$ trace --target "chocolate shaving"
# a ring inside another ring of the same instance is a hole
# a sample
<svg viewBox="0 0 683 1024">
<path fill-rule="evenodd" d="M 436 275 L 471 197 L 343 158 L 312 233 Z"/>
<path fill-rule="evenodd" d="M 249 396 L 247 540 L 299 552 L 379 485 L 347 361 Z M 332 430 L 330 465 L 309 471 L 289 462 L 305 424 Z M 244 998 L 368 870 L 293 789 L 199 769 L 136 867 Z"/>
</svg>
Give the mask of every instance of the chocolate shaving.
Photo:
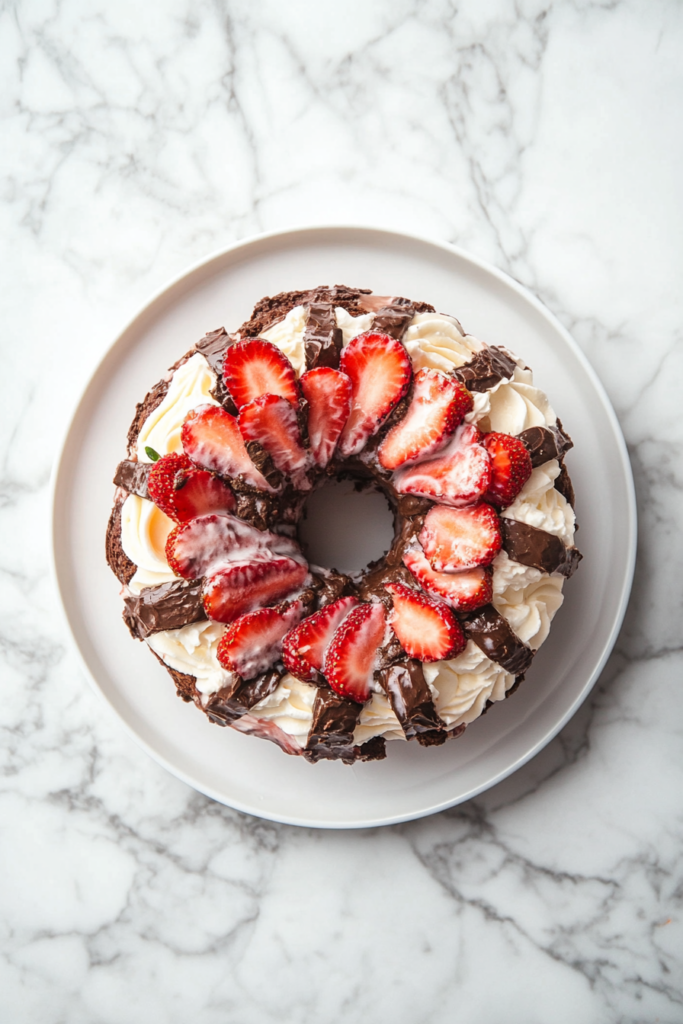
<svg viewBox="0 0 683 1024">
<path fill-rule="evenodd" d="M 380 673 L 379 678 L 380 683 L 389 698 L 390 702 L 408 740 L 415 738 L 418 734 L 438 731 L 444 727 L 434 704 L 430 690 L 425 680 L 421 661 L 412 659 L 402 664 L 396 664 Z"/>
<path fill-rule="evenodd" d="M 149 500 L 148 479 L 152 464 L 127 460 L 123 460 L 117 467 L 113 481 L 115 485 L 123 488 L 129 492 Z"/>
<path fill-rule="evenodd" d="M 144 639 L 154 633 L 164 630 L 179 628 L 190 623 L 206 619 L 201 592 L 201 581 L 173 580 L 155 587 L 145 588 L 137 595 L 129 592 L 124 595 L 124 610 L 123 617 L 132 635 L 140 639 Z"/>
<path fill-rule="evenodd" d="M 509 379 L 513 374 L 516 367 L 516 362 L 497 346 L 489 346 L 476 353 L 471 361 L 453 372 L 453 376 L 460 380 L 470 391 L 484 392 L 495 386 L 505 379 Z"/>
<path fill-rule="evenodd" d="M 533 650 L 516 636 L 507 622 L 491 604 L 490 604 L 468 614 L 463 621 L 465 632 L 484 653 L 493 661 L 499 664 L 508 672 L 515 675 L 525 672 L 529 667 L 534 655 Z"/>
<path fill-rule="evenodd" d="M 560 538 L 545 531 L 532 526 L 502 517 L 500 521 L 503 543 L 503 547 L 509 558 L 524 565 L 533 567 L 547 573 L 556 573 L 568 578 L 573 574 L 582 558 L 581 554 L 576 547 L 567 547 Z"/>
<path fill-rule="evenodd" d="M 518 435 L 527 448 L 531 457 L 531 461 L 534 468 L 553 459 L 561 459 L 566 452 L 573 447 L 573 442 L 563 429 L 559 419 L 555 427 L 534 426 L 525 430 Z"/>
<path fill-rule="evenodd" d="M 310 305 L 307 323 L 303 339 L 306 363 L 306 368 L 311 369 L 324 366 L 334 368 L 338 368 L 342 348 L 343 336 L 341 329 L 337 327 L 334 305 L 330 302 L 315 302 Z"/>
</svg>

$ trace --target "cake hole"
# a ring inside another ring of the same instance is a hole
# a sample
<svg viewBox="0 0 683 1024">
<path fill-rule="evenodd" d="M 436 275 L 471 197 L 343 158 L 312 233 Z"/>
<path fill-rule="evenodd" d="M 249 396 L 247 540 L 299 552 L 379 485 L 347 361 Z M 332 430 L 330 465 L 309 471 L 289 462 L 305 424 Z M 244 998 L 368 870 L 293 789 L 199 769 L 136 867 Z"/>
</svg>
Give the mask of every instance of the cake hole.
<svg viewBox="0 0 683 1024">
<path fill-rule="evenodd" d="M 299 536 L 308 559 L 313 564 L 347 573 L 362 570 L 370 562 L 383 556 L 390 548 L 393 537 L 393 517 L 386 498 L 380 492 L 373 489 L 357 491 L 352 480 L 330 482 L 312 494 L 306 505 L 306 515 L 299 527 Z"/>
</svg>

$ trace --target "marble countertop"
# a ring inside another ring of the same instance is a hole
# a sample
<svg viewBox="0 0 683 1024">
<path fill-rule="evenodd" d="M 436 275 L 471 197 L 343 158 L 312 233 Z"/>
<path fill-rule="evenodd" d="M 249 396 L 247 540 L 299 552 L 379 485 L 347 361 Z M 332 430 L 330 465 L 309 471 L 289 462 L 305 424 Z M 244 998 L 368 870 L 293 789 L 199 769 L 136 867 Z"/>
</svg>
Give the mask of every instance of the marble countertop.
<svg viewBox="0 0 683 1024">
<path fill-rule="evenodd" d="M 2 98 L 2 427 L 1 528 L 2 786 L 0 808 L 0 1019 L 15 1024 L 194 1024 L 293 1022 L 575 1023 L 683 1022 L 683 953 L 681 547 L 683 323 L 682 67 L 683 7 L 674 0 L 518 0 L 397 0 L 326 0 L 106 3 L 96 0 L 23 0 L 0 11 Z M 525 768 L 479 798 L 432 818 L 384 829 L 342 833 L 309 831 L 244 816 L 198 795 L 148 759 L 86 684 L 61 623 L 48 568 L 48 486 L 57 443 L 86 378 L 116 332 L 154 289 L 210 250 L 257 232 L 307 222 L 383 225 L 454 242 L 501 267 L 535 292 L 573 333 L 606 386 L 628 441 L 638 492 L 641 544 L 632 599 L 614 654 L 588 701 L 561 734 Z"/>
</svg>

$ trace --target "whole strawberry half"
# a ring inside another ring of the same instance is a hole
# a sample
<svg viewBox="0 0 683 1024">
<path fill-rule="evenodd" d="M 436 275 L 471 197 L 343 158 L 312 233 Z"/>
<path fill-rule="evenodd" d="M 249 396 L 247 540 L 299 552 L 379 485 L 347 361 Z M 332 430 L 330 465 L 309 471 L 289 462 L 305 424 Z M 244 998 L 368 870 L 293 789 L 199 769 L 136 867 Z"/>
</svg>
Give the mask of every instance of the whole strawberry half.
<svg viewBox="0 0 683 1024">
<path fill-rule="evenodd" d="M 478 502 L 489 489 L 491 478 L 491 460 L 488 452 L 480 443 L 481 436 L 477 428 L 470 424 L 462 424 L 456 431 L 451 441 L 437 456 L 417 464 L 404 467 L 396 471 L 394 478 L 396 488 L 399 493 L 420 495 L 453 507 L 461 507 Z"/>
<path fill-rule="evenodd" d="M 307 565 L 288 557 L 278 557 L 263 561 L 259 560 L 228 563 L 206 579 L 203 586 L 203 605 L 208 618 L 220 622 L 229 623 L 250 611 L 280 602 L 292 595 L 301 588 L 308 576 Z"/>
<path fill-rule="evenodd" d="M 308 403 L 308 431 L 312 457 L 318 466 L 323 467 L 328 464 L 334 453 L 338 441 L 350 413 L 352 397 L 352 385 L 348 375 L 338 370 L 325 366 L 313 368 L 302 375 L 299 382 L 303 394 Z"/>
<path fill-rule="evenodd" d="M 440 572 L 453 572 L 490 564 L 500 550 L 502 542 L 499 518 L 493 507 L 483 502 L 474 506 L 459 509 L 441 505 L 432 506 L 426 517 L 419 537 L 419 541 L 432 568 Z"/>
<path fill-rule="evenodd" d="M 351 596 L 341 598 L 306 618 L 285 636 L 282 648 L 282 659 L 287 670 L 300 679 L 310 682 L 316 682 L 323 670 L 323 665 L 326 652 L 336 631 L 351 610 L 358 605 L 357 599 Z"/>
<path fill-rule="evenodd" d="M 473 400 L 469 391 L 458 381 L 432 369 L 420 369 L 415 375 L 410 403 L 404 418 L 389 430 L 378 450 L 379 463 L 387 470 L 394 470 L 406 463 L 430 456 L 440 450 L 448 443 L 456 429 L 473 406 Z"/>
<path fill-rule="evenodd" d="M 349 613 L 335 632 L 325 655 L 323 668 L 325 677 L 331 688 L 341 695 L 363 704 L 370 696 L 370 688 L 378 650 L 383 640 L 386 627 L 386 615 L 382 603 L 359 605 Z"/>
<path fill-rule="evenodd" d="M 513 503 L 528 480 L 532 471 L 531 457 L 524 443 L 518 438 L 504 433 L 490 432 L 484 436 L 482 443 L 491 457 L 491 480 L 485 500 L 503 509 Z"/>
<path fill-rule="evenodd" d="M 407 655 L 425 662 L 439 661 L 456 655 L 466 647 L 466 638 L 451 609 L 442 602 L 426 596 L 421 592 L 398 582 L 386 584 L 385 588 L 392 596 L 394 606 L 387 620 Z"/>
<path fill-rule="evenodd" d="M 375 433 L 395 406 L 407 392 L 413 374 L 410 359 L 400 342 L 386 334 L 370 331 L 356 337 L 343 351 L 340 362 L 340 370 L 350 378 L 352 389 L 352 398 L 350 414 L 340 437 L 339 448 L 344 457 L 357 454 L 362 450 L 370 436 Z"/>
<path fill-rule="evenodd" d="M 303 603 L 298 601 L 273 608 L 264 608 L 242 615 L 228 626 L 222 636 L 216 652 L 218 660 L 223 667 L 238 674 L 244 679 L 250 679 L 264 672 L 277 662 L 281 655 L 283 638 L 299 621 L 303 612 Z"/>
<path fill-rule="evenodd" d="M 418 549 L 409 549 L 404 552 L 403 563 L 424 591 L 440 598 L 452 608 L 461 612 L 473 610 L 489 603 L 492 597 L 492 570 L 488 567 L 478 567 L 453 573 L 438 572 L 432 568 L 424 553 Z"/>
<path fill-rule="evenodd" d="M 295 372 L 287 357 L 271 342 L 260 338 L 236 343 L 228 349 L 225 356 L 223 372 L 225 384 L 238 409 L 264 394 L 279 395 L 296 406 L 299 398 Z"/>
<path fill-rule="evenodd" d="M 169 565 L 176 574 L 187 579 L 197 579 L 212 573 L 227 562 L 255 558 L 267 559 L 276 554 L 301 557 L 297 544 L 289 538 L 266 531 L 258 530 L 242 520 L 230 515 L 208 514 L 181 524 L 171 531 L 166 541 L 166 555 Z"/>
<path fill-rule="evenodd" d="M 300 490 L 310 490 L 312 484 L 305 473 L 312 465 L 311 455 L 303 447 L 297 419 L 296 407 L 281 396 L 265 394 L 242 406 L 239 413 L 239 427 L 245 441 L 257 441 L 271 457 L 275 467 L 289 478 L 295 487 Z"/>
<path fill-rule="evenodd" d="M 252 462 L 247 452 L 237 419 L 221 407 L 208 404 L 193 409 L 185 418 L 181 431 L 181 438 L 184 451 L 191 461 L 197 465 L 227 477 L 240 478 L 246 483 L 259 490 L 275 493 L 275 489 L 268 483 Z"/>
</svg>

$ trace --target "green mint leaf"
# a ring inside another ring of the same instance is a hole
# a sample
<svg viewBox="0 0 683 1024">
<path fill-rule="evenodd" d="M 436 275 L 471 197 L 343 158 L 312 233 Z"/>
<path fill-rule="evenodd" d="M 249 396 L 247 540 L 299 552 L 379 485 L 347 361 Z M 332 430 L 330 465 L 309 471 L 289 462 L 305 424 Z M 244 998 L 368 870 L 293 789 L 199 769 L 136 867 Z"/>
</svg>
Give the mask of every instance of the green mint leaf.
<svg viewBox="0 0 683 1024">
<path fill-rule="evenodd" d="M 145 450 L 147 456 L 152 460 L 150 461 L 155 462 L 160 459 L 160 455 L 152 448 L 146 445 Z"/>
</svg>

